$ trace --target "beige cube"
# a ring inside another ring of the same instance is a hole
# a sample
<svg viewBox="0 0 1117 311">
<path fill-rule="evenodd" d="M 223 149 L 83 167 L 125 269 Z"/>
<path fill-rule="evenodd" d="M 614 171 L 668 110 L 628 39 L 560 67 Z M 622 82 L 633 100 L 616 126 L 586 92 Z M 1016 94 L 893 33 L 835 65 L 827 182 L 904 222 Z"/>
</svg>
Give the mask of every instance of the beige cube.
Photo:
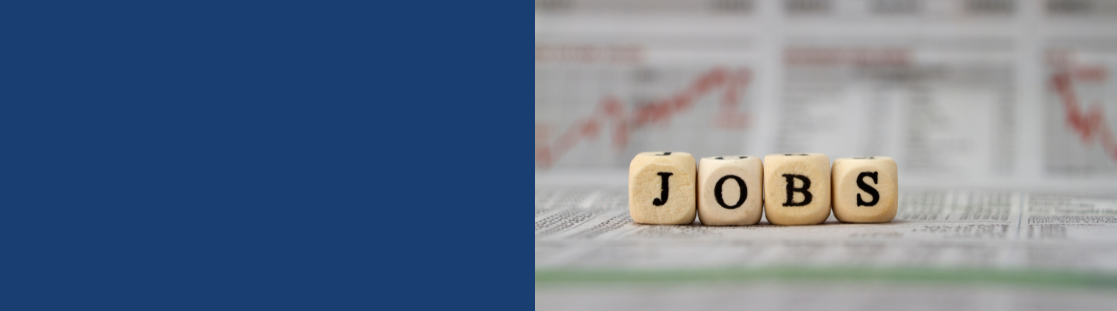
<svg viewBox="0 0 1117 311">
<path fill-rule="evenodd" d="M 763 187 L 761 181 L 763 177 L 763 166 L 759 157 L 738 155 L 730 156 L 707 157 L 700 159 L 698 167 L 698 195 L 697 206 L 699 219 L 703 225 L 752 225 L 759 222 L 763 211 Z"/>
<path fill-rule="evenodd" d="M 810 225 L 823 223 L 829 216 L 831 208 L 830 163 L 828 158 L 825 154 L 815 153 L 768 154 L 764 159 L 764 212 L 769 222 L 778 225 Z"/>
<path fill-rule="evenodd" d="M 887 157 L 874 156 L 870 157 L 842 158 L 836 159 L 832 168 L 833 212 L 838 221 L 856 223 L 871 223 L 890 222 L 897 214 L 898 192 L 897 166 L 893 158 Z"/>
<path fill-rule="evenodd" d="M 637 223 L 650 224 L 690 224 L 695 220 L 696 210 L 695 186 L 696 174 L 696 164 L 692 155 L 685 152 L 645 152 L 636 155 L 630 164 L 629 173 L 629 206 L 631 218 Z"/>
</svg>

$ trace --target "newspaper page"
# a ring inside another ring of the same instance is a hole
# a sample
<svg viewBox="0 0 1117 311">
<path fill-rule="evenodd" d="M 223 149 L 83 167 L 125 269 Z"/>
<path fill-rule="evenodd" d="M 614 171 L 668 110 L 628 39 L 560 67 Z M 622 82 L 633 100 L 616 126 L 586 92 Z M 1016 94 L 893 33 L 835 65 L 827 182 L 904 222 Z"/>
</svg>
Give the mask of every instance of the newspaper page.
<svg viewBox="0 0 1117 311">
<path fill-rule="evenodd" d="M 815 152 L 837 157 L 885 155 L 895 158 L 909 185 L 925 187 L 993 187 L 1005 190 L 1064 190 L 1117 191 L 1117 85 L 1112 77 L 1117 54 L 1117 3 L 1099 0 L 771 0 L 641 1 L 539 0 L 535 12 L 535 170 L 542 175 L 572 171 L 623 171 L 636 153 L 655 150 L 680 150 L 699 156 Z"/>
<path fill-rule="evenodd" d="M 535 190 L 535 256 L 537 307 L 601 309 L 604 302 L 623 303 L 660 300 L 665 302 L 692 301 L 687 308 L 731 308 L 747 302 L 784 304 L 773 307 L 792 309 L 814 303 L 824 304 L 831 295 L 839 295 L 855 309 L 911 309 L 910 301 L 900 299 L 883 305 L 876 301 L 894 299 L 893 294 L 945 300 L 962 299 L 959 309 L 976 309 L 991 301 L 1008 310 L 1022 309 L 1039 296 L 1046 303 L 1072 299 L 1084 307 L 1112 306 L 1117 300 L 1113 290 L 1117 280 L 1117 198 L 1075 196 L 999 191 L 949 191 L 937 190 L 902 192 L 895 221 L 881 224 L 844 224 L 833 218 L 818 226 L 773 226 L 762 220 L 757 226 L 701 226 L 700 219 L 691 225 L 642 225 L 634 223 L 628 215 L 627 189 L 602 189 L 555 188 Z M 758 292 L 789 296 L 805 288 L 813 288 L 828 295 L 771 300 L 755 297 Z M 1063 292 L 1020 290 L 1025 287 L 1043 289 L 1054 285 Z M 669 305 L 647 305 L 643 309 L 674 309 Z M 973 288 L 959 293 L 957 284 Z M 901 287 L 879 285 L 890 283 L 906 284 Z M 885 291 L 859 292 L 878 287 Z"/>
<path fill-rule="evenodd" d="M 734 309 L 744 307 L 783 309 L 969 309 L 978 310 L 1061 309 L 1110 309 L 1117 304 L 1117 85 L 1117 0 L 536 0 L 535 5 L 535 253 L 537 309 Z M 759 156 L 791 152 L 819 152 L 835 158 L 880 155 L 894 158 L 898 166 L 900 201 L 896 219 L 886 224 L 843 224 L 832 218 L 818 226 L 786 227 L 767 225 L 728 227 L 637 225 L 628 217 L 626 180 L 629 161 L 640 151 L 682 150 L 698 157 L 740 154 Z"/>
</svg>

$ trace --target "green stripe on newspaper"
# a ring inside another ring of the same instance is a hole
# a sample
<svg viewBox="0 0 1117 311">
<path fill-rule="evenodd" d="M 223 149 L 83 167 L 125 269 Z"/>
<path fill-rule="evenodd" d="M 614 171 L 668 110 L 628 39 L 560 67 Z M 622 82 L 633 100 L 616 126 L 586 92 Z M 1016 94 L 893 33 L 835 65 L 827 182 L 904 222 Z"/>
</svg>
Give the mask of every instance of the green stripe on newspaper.
<svg viewBox="0 0 1117 311">
<path fill-rule="evenodd" d="M 824 268 L 779 267 L 758 269 L 704 269 L 682 270 L 622 270 L 562 269 L 536 269 L 535 274 L 536 285 L 574 283 L 654 283 L 752 281 L 885 281 L 908 282 L 986 284 L 1009 285 L 1028 285 L 1070 287 L 1100 287 L 1117 289 L 1117 275 L 1104 273 L 1075 272 L 1043 270 L 942 269 L 924 268 Z"/>
</svg>

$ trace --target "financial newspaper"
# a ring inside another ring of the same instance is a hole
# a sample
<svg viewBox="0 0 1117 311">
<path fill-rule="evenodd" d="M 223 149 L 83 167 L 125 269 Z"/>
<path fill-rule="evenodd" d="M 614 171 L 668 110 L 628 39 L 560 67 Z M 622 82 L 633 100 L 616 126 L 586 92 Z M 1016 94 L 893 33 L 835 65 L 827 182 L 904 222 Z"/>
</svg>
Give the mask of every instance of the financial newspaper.
<svg viewBox="0 0 1117 311">
<path fill-rule="evenodd" d="M 1117 0 L 535 0 L 535 260 L 537 309 L 738 309 L 745 306 L 767 309 L 897 309 L 923 305 L 952 310 L 1111 309 L 1117 305 L 1117 28 Z M 698 157 L 818 151 L 835 158 L 880 155 L 896 159 L 901 193 L 896 220 L 883 224 L 841 224 L 831 217 L 824 225 L 791 227 L 771 226 L 712 227 L 699 225 L 655 226 L 634 224 L 628 216 L 626 178 L 628 165 L 636 153 L 648 151 L 686 151 Z"/>
<path fill-rule="evenodd" d="M 535 191 L 536 270 L 580 269 L 713 268 L 795 265 L 823 267 L 869 265 L 876 267 L 960 267 L 990 269 L 1055 269 L 1112 275 L 1117 280 L 1117 204 L 1117 198 L 1089 198 L 1073 196 L 999 191 L 922 191 L 901 193 L 897 217 L 892 222 L 880 224 L 844 224 L 831 217 L 824 224 L 816 226 L 771 226 L 763 219 L 757 226 L 702 226 L 700 219 L 691 225 L 642 225 L 634 223 L 628 214 L 627 189 L 552 189 Z"/>
<path fill-rule="evenodd" d="M 854 309 L 911 309 L 910 301 L 901 299 L 891 304 L 879 304 L 880 300 L 896 299 L 896 295 L 943 301 L 962 300 L 958 309 L 978 309 L 990 302 L 1001 304 L 1002 309 L 1016 310 L 1037 299 L 1046 303 L 1067 300 L 1087 308 L 1117 304 L 1117 210 L 1117 197 L 1084 196 L 1002 191 L 927 190 L 901 192 L 896 220 L 881 224 L 844 224 L 831 217 L 824 224 L 813 226 L 775 226 L 762 219 L 760 225 L 722 227 L 701 225 L 700 219 L 689 225 L 643 225 L 634 223 L 628 213 L 627 188 L 537 188 L 535 194 L 535 267 L 537 308 L 604 308 L 602 302 L 625 303 L 660 300 L 673 303 L 695 299 L 687 308 L 730 308 L 743 303 L 783 303 L 777 309 L 803 308 L 836 295 L 852 301 Z M 789 295 L 813 286 L 820 296 L 776 299 L 755 296 L 759 293 Z M 641 310 L 671 309 L 683 306 L 651 304 Z M 880 283 L 909 284 L 903 287 L 885 286 Z M 780 285 L 790 280 L 799 285 Z M 1054 286 L 1061 291 L 1041 290 Z M 921 289 L 927 283 L 939 285 Z M 959 291 L 957 284 L 969 286 Z"/>
<path fill-rule="evenodd" d="M 968 187 L 994 185 L 1006 189 L 1091 189 L 1117 192 L 1117 2 L 1098 0 L 785 0 L 630 1 L 538 0 L 535 14 L 535 170 L 542 173 L 570 170 L 625 169 L 636 152 L 664 150 L 686 151 L 698 156 L 816 152 L 838 157 L 882 155 L 894 157 L 909 184 L 933 187 Z"/>
</svg>

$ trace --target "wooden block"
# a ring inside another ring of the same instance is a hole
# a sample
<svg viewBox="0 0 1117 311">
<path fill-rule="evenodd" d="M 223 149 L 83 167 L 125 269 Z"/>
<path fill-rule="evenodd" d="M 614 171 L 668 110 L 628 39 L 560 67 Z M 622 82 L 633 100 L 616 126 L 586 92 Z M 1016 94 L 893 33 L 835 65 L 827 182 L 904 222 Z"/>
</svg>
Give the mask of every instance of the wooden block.
<svg viewBox="0 0 1117 311">
<path fill-rule="evenodd" d="M 898 188 L 897 166 L 893 158 L 874 156 L 872 157 L 840 158 L 836 160 L 832 168 L 833 211 L 837 219 L 843 222 L 862 223 L 871 223 L 890 222 L 897 214 Z"/>
<path fill-rule="evenodd" d="M 768 154 L 764 159 L 764 212 L 769 222 L 778 225 L 809 225 L 822 223 L 829 217 L 831 208 L 830 163 L 828 158 L 825 154 L 815 153 Z"/>
<path fill-rule="evenodd" d="M 752 225 L 759 222 L 763 211 L 763 185 L 761 181 L 763 177 L 763 166 L 760 158 L 753 156 L 719 156 L 701 158 L 698 167 L 698 194 L 697 207 L 700 222 L 705 225 Z"/>
<path fill-rule="evenodd" d="M 645 152 L 636 155 L 630 164 L 629 175 L 629 206 L 631 218 L 637 223 L 650 224 L 690 224 L 695 220 L 696 210 L 695 186 L 696 166 L 693 156 L 685 152 Z"/>
</svg>

